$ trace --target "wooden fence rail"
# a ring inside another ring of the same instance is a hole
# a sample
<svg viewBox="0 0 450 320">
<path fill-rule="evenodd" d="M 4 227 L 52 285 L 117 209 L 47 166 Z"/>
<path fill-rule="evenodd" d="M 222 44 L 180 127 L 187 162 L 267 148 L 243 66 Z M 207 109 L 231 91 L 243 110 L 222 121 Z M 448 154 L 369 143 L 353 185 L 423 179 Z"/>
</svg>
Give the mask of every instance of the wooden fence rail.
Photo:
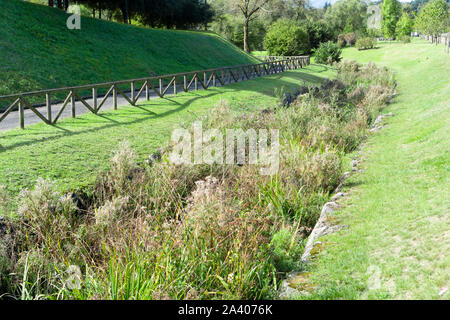
<svg viewBox="0 0 450 320">
<path fill-rule="evenodd" d="M 295 70 L 310 64 L 310 56 L 299 56 L 297 57 L 285 57 L 281 60 L 266 61 L 259 64 L 243 65 L 173 74 L 126 80 L 45 90 L 0 96 L 0 101 L 6 101 L 11 102 L 0 117 L 0 124 L 13 110 L 18 109 L 19 115 L 19 125 L 22 130 L 25 126 L 24 108 L 28 108 L 47 124 L 55 124 L 69 105 L 72 117 L 76 118 L 76 101 L 81 102 L 90 112 L 97 114 L 108 99 L 113 98 L 113 108 L 117 110 L 117 98 L 119 94 L 130 104 L 134 106 L 145 92 L 145 100 L 150 100 L 150 92 L 152 91 L 161 98 L 168 94 L 177 94 L 179 89 L 185 92 L 199 89 L 199 85 L 205 89 L 218 84 L 223 85 L 264 76 L 280 73 L 289 70 Z M 59 110 L 53 118 L 51 94 L 63 93 L 65 97 Z M 30 97 L 39 97 L 46 106 L 46 116 L 37 109 L 36 105 L 29 102 Z M 92 94 L 91 104 L 87 103 L 87 98 L 81 96 L 80 92 L 90 90 Z M 107 90 L 103 97 L 98 98 L 98 92 L 100 88 Z M 129 94 L 125 93 L 124 86 L 130 87 Z"/>
<path fill-rule="evenodd" d="M 290 60 L 301 59 L 305 57 L 306 56 L 275 56 L 259 55 L 255 55 L 253 56 L 260 60 L 266 62 L 282 60 Z"/>
</svg>

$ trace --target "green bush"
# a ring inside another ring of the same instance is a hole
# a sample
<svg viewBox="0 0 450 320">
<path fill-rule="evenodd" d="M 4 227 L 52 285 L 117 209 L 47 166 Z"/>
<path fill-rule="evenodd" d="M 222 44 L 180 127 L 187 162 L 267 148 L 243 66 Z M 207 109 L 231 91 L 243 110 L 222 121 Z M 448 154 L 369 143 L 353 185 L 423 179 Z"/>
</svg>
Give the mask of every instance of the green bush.
<svg viewBox="0 0 450 320">
<path fill-rule="evenodd" d="M 305 27 L 304 28 L 309 36 L 309 40 L 311 49 L 316 49 L 319 47 L 320 43 L 328 41 L 333 40 L 334 37 L 332 28 L 329 25 L 322 21 L 315 21 L 305 20 L 301 23 L 301 27 Z"/>
<path fill-rule="evenodd" d="M 355 45 L 358 50 L 373 49 L 375 45 L 375 41 L 373 38 L 369 37 L 365 37 L 357 40 Z"/>
<path fill-rule="evenodd" d="M 342 49 L 338 47 L 338 45 L 331 41 L 321 43 L 318 49 L 316 50 L 315 55 L 315 61 L 318 63 L 327 64 L 331 64 L 335 62 L 339 62 L 341 59 Z"/>
<path fill-rule="evenodd" d="M 409 36 L 405 35 L 404 34 L 401 38 L 401 41 L 404 43 L 409 43 L 411 42 L 411 38 Z"/>
<path fill-rule="evenodd" d="M 309 36 L 306 30 L 293 21 L 285 20 L 280 20 L 271 25 L 264 40 L 264 46 L 270 55 L 300 55 L 309 52 L 310 48 Z"/>
<path fill-rule="evenodd" d="M 280 272 L 289 272 L 295 269 L 298 265 L 300 258 L 302 250 L 301 242 L 299 240 L 296 234 L 295 230 L 291 230 L 287 228 L 284 228 L 279 231 L 273 235 L 270 245 L 272 256 L 272 260 L 276 269 Z"/>
</svg>

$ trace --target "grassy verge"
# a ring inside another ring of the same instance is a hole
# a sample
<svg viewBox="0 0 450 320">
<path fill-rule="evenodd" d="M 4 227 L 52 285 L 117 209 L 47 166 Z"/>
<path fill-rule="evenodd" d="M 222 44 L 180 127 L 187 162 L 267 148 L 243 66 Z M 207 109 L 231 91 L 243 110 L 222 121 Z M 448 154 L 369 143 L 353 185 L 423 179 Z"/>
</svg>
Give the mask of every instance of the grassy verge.
<svg viewBox="0 0 450 320">
<path fill-rule="evenodd" d="M 344 208 L 336 212 L 335 220 L 349 228 L 322 240 L 327 244 L 308 269 L 313 273 L 306 275 L 309 283 L 318 287 L 311 295 L 304 298 L 331 299 L 449 299 L 448 293 L 439 296 L 441 289 L 450 287 L 449 267 L 450 263 L 448 253 L 450 248 L 449 190 L 449 134 L 448 130 L 450 103 L 450 80 L 449 55 L 445 53 L 442 46 L 434 46 L 425 41 L 415 40 L 411 44 L 391 43 L 380 44 L 378 49 L 357 52 L 354 48 L 344 50 L 344 57 L 364 63 L 370 61 L 387 66 L 395 71 L 398 84 L 398 95 L 385 111 L 394 113 L 383 130 L 371 137 L 362 150 L 362 167 L 368 171 L 355 174 L 348 182 L 346 191 L 351 195 L 342 201 Z"/>
<path fill-rule="evenodd" d="M 227 99 L 235 111 L 243 113 L 253 110 L 267 108 L 277 101 L 273 89 L 284 87 L 286 91 L 293 90 L 305 81 L 312 84 L 321 82 L 323 78 L 333 73 L 330 69 L 320 66 L 310 66 L 297 72 L 287 72 L 280 75 L 267 77 L 219 88 L 213 88 L 203 91 L 184 93 L 165 99 L 157 99 L 143 103 L 136 107 L 123 107 L 116 111 L 103 112 L 99 115 L 87 114 L 74 119 L 66 119 L 55 126 L 40 124 L 30 126 L 23 130 L 11 130 L 0 135 L 0 184 L 6 185 L 10 193 L 17 194 L 20 189 L 33 186 L 38 177 L 51 179 L 58 185 L 61 191 L 80 188 L 93 183 L 97 172 L 108 169 L 108 160 L 121 141 L 126 139 L 136 151 L 141 162 L 152 152 L 167 141 L 173 128 L 187 117 L 198 117 L 205 114 L 221 99 Z"/>
</svg>

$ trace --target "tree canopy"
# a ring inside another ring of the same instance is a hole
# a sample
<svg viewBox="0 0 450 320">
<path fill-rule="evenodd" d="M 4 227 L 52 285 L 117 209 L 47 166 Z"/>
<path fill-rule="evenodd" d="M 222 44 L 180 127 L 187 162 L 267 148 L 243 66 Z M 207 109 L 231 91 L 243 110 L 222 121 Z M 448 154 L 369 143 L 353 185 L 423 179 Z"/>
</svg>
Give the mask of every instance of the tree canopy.
<svg viewBox="0 0 450 320">
<path fill-rule="evenodd" d="M 430 2 L 429 2 L 422 8 L 416 21 L 416 25 L 419 30 L 424 34 L 433 36 L 437 37 L 440 33 L 444 33 L 449 31 L 449 19 L 448 4 L 443 0 L 435 0 Z"/>
<path fill-rule="evenodd" d="M 400 17 L 401 13 L 401 7 L 400 3 L 396 0 L 384 0 L 382 6 L 382 30 L 386 38 L 396 38 L 396 31 L 397 23 Z"/>
</svg>

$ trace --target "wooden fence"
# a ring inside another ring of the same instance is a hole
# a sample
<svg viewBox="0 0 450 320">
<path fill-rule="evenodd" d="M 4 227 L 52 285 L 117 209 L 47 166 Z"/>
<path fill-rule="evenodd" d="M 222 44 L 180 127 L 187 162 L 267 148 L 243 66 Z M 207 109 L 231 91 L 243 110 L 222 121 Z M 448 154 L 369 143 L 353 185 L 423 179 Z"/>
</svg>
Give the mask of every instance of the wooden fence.
<svg viewBox="0 0 450 320">
<path fill-rule="evenodd" d="M 0 124 L 14 109 L 19 111 L 19 125 L 22 130 L 25 126 L 24 108 L 28 108 L 44 122 L 51 125 L 56 123 L 68 105 L 71 109 L 71 117 L 76 118 L 76 101 L 81 102 L 90 112 L 97 114 L 108 99 L 113 98 L 113 108 L 117 110 L 117 98 L 120 93 L 128 103 L 134 106 L 145 92 L 145 99 L 149 101 L 151 90 L 161 98 L 168 94 L 176 94 L 180 90 L 186 92 L 199 89 L 199 85 L 206 90 L 211 86 L 216 86 L 218 82 L 222 86 L 231 83 L 279 73 L 289 70 L 295 70 L 310 64 L 310 56 L 300 56 L 296 57 L 285 57 L 281 60 L 269 61 L 256 64 L 234 66 L 158 76 L 78 86 L 52 89 L 0 96 L 0 102 L 8 102 L 7 107 L 0 117 Z M 53 118 L 52 107 L 51 94 L 62 94 L 65 98 L 55 116 Z M 37 109 L 37 105 L 29 102 L 30 97 L 43 102 L 40 104 L 46 106 L 46 116 Z M 87 90 L 92 91 L 92 101 L 89 105 L 86 97 L 82 97 L 81 93 Z M 107 91 L 101 98 L 98 94 L 99 88 Z M 125 91 L 124 86 L 130 87 L 129 95 Z"/>
<path fill-rule="evenodd" d="M 267 62 L 273 61 L 284 60 L 301 59 L 305 57 L 306 56 L 272 56 L 258 55 L 254 55 L 256 58 L 262 61 Z"/>
</svg>

